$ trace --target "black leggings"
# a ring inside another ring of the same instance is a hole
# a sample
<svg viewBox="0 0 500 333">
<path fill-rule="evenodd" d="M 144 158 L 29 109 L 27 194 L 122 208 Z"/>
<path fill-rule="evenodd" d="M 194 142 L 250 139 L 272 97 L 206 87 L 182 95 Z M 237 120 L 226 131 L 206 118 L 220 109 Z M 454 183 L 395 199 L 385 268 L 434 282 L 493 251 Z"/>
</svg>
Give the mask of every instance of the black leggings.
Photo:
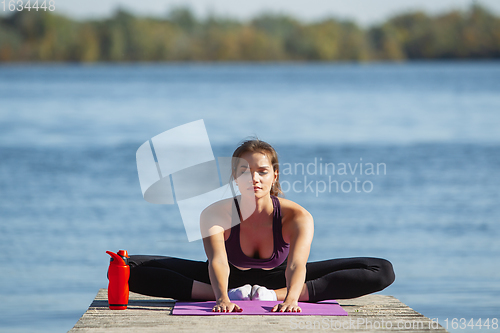
<svg viewBox="0 0 500 333">
<path fill-rule="evenodd" d="M 362 257 L 357 258 L 345 258 L 306 263 L 306 284 L 311 302 L 330 299 L 345 299 L 357 297 L 382 290 L 391 284 L 396 279 L 391 263 L 385 259 Z M 129 283 L 130 291 L 151 296 L 172 298 L 184 301 L 192 300 L 191 293 L 194 280 L 210 284 L 208 269 L 208 261 L 195 261 L 171 257 L 157 256 L 131 255 L 130 260 L 130 276 Z M 285 271 L 287 262 L 285 261 L 282 265 L 270 270 L 257 269 L 241 270 L 230 264 L 229 288 L 235 288 L 247 284 L 253 285 L 257 284 L 272 289 L 278 289 L 286 287 Z"/>
</svg>

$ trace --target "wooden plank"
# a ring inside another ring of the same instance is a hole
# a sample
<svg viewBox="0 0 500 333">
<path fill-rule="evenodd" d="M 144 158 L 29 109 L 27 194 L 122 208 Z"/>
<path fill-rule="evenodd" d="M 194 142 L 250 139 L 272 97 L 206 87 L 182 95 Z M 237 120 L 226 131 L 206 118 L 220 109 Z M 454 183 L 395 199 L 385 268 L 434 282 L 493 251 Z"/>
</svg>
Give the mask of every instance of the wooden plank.
<svg viewBox="0 0 500 333">
<path fill-rule="evenodd" d="M 334 316 L 226 316 L 172 316 L 171 312 L 175 303 L 174 299 L 151 297 L 130 292 L 129 308 L 125 310 L 109 310 L 107 299 L 107 289 L 100 289 L 93 302 L 85 313 L 69 332 L 163 332 L 167 331 L 184 332 L 252 332 L 307 331 L 328 330 L 358 332 L 382 332 L 386 331 L 397 332 L 447 332 L 444 328 L 391 296 L 375 294 L 347 300 L 339 300 L 340 305 L 350 314 L 346 317 Z"/>
</svg>

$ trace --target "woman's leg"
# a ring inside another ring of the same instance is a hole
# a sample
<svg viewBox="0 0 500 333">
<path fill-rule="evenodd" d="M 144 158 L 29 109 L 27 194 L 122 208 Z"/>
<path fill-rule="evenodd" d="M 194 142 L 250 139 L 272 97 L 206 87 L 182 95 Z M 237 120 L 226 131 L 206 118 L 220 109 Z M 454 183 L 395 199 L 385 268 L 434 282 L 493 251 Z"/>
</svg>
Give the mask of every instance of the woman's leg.
<svg viewBox="0 0 500 333">
<path fill-rule="evenodd" d="M 129 258 L 130 268 L 130 272 L 129 287 L 131 291 L 151 296 L 164 297 L 168 297 L 180 300 L 191 300 L 195 299 L 210 300 L 214 299 L 213 293 L 210 283 L 208 272 L 208 263 L 177 258 L 160 256 L 150 256 L 134 255 Z"/>
<path fill-rule="evenodd" d="M 307 263 L 306 283 L 304 285 L 299 301 L 317 301 L 329 299 L 340 299 L 353 298 L 382 290 L 391 284 L 395 278 L 391 262 L 376 258 L 344 258 L 317 262 Z M 194 261 L 170 257 L 150 256 L 131 256 L 130 263 L 131 271 L 130 290 L 136 292 L 152 296 L 169 297 L 181 300 L 214 300 L 213 290 L 210 285 L 207 262 Z M 246 283 L 262 285 L 275 290 L 278 300 L 284 300 L 286 294 L 285 263 L 270 271 L 255 269 L 247 271 L 240 271 L 232 267 L 229 282 L 229 288 L 238 287 Z"/>
<path fill-rule="evenodd" d="M 306 283 L 304 283 L 303 286 L 301 293 L 299 296 L 299 297 L 298 301 L 303 302 L 309 301 L 309 295 Z M 278 302 L 279 301 L 284 301 L 285 297 L 286 298 L 287 293 L 287 289 L 285 286 L 284 288 L 276 289 L 274 290 L 276 294 Z"/>
<path fill-rule="evenodd" d="M 391 284 L 396 279 L 391 262 L 384 259 L 361 257 L 359 258 L 349 258 L 335 259 L 317 262 L 307 263 L 306 284 L 309 301 L 317 301 L 331 299 L 346 299 L 353 298 L 379 291 L 384 289 Z"/>
<path fill-rule="evenodd" d="M 393 282 L 395 277 L 391 263 L 385 259 L 373 258 L 344 258 L 315 262 L 307 263 L 306 268 L 306 280 L 298 301 L 317 301 L 331 299 L 342 299 L 353 298 L 378 291 L 382 290 Z M 260 285 L 274 290 L 278 300 L 283 301 L 287 292 L 285 274 L 286 262 L 280 266 L 270 271 L 262 271 L 257 282 L 251 283 Z"/>
</svg>

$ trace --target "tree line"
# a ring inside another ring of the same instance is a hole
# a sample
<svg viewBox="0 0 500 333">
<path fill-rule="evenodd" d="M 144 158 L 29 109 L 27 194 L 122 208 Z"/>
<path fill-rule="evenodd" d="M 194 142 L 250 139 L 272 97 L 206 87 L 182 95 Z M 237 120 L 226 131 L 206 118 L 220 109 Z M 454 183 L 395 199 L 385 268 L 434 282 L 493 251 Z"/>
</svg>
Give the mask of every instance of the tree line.
<svg viewBox="0 0 500 333">
<path fill-rule="evenodd" d="M 288 15 L 263 14 L 245 22 L 223 17 L 211 16 L 200 20 L 187 8 L 174 8 L 163 18 L 139 17 L 119 8 L 111 18 L 80 21 L 49 12 L 21 11 L 0 19 L 0 62 L 31 61 L 83 62 L 160 61 L 364 61 L 434 59 L 487 59 L 500 58 L 500 18 L 486 8 L 476 4 L 464 11 L 457 10 L 434 16 L 421 12 L 409 12 L 394 16 L 382 23 L 364 29 L 352 21 L 329 18 L 311 23 L 304 23 Z"/>
</svg>

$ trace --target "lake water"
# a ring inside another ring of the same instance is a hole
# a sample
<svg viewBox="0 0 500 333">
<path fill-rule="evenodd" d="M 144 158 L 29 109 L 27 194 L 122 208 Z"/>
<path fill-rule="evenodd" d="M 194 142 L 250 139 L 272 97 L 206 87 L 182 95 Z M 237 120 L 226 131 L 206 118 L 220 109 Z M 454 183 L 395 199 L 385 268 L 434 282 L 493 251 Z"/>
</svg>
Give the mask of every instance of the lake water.
<svg viewBox="0 0 500 333">
<path fill-rule="evenodd" d="M 297 201 L 311 212 L 315 219 L 315 233 L 310 260 L 357 256 L 385 257 L 393 263 L 397 277 L 395 283 L 381 293 L 394 296 L 426 316 L 440 320 L 500 318 L 500 94 L 500 62 L 432 62 L 404 64 L 248 64 L 94 65 L 32 65 L 0 66 L 0 251 L 3 263 L 0 272 L 0 332 L 68 331 L 88 307 L 99 288 L 107 287 L 106 272 L 109 260 L 106 250 L 126 249 L 133 254 L 159 254 L 206 260 L 201 241 L 188 242 L 177 206 L 150 205 L 141 196 L 134 155 L 141 144 L 162 131 L 203 118 L 216 156 L 229 156 L 239 141 L 253 134 L 277 147 L 282 167 L 290 167 L 281 177 L 287 198 Z M 323 168 L 328 164 L 337 166 L 336 173 Z M 367 173 L 370 163 L 380 168 Z M 338 171 L 344 162 L 347 174 Z M 334 181 L 344 185 L 336 189 Z"/>
</svg>

